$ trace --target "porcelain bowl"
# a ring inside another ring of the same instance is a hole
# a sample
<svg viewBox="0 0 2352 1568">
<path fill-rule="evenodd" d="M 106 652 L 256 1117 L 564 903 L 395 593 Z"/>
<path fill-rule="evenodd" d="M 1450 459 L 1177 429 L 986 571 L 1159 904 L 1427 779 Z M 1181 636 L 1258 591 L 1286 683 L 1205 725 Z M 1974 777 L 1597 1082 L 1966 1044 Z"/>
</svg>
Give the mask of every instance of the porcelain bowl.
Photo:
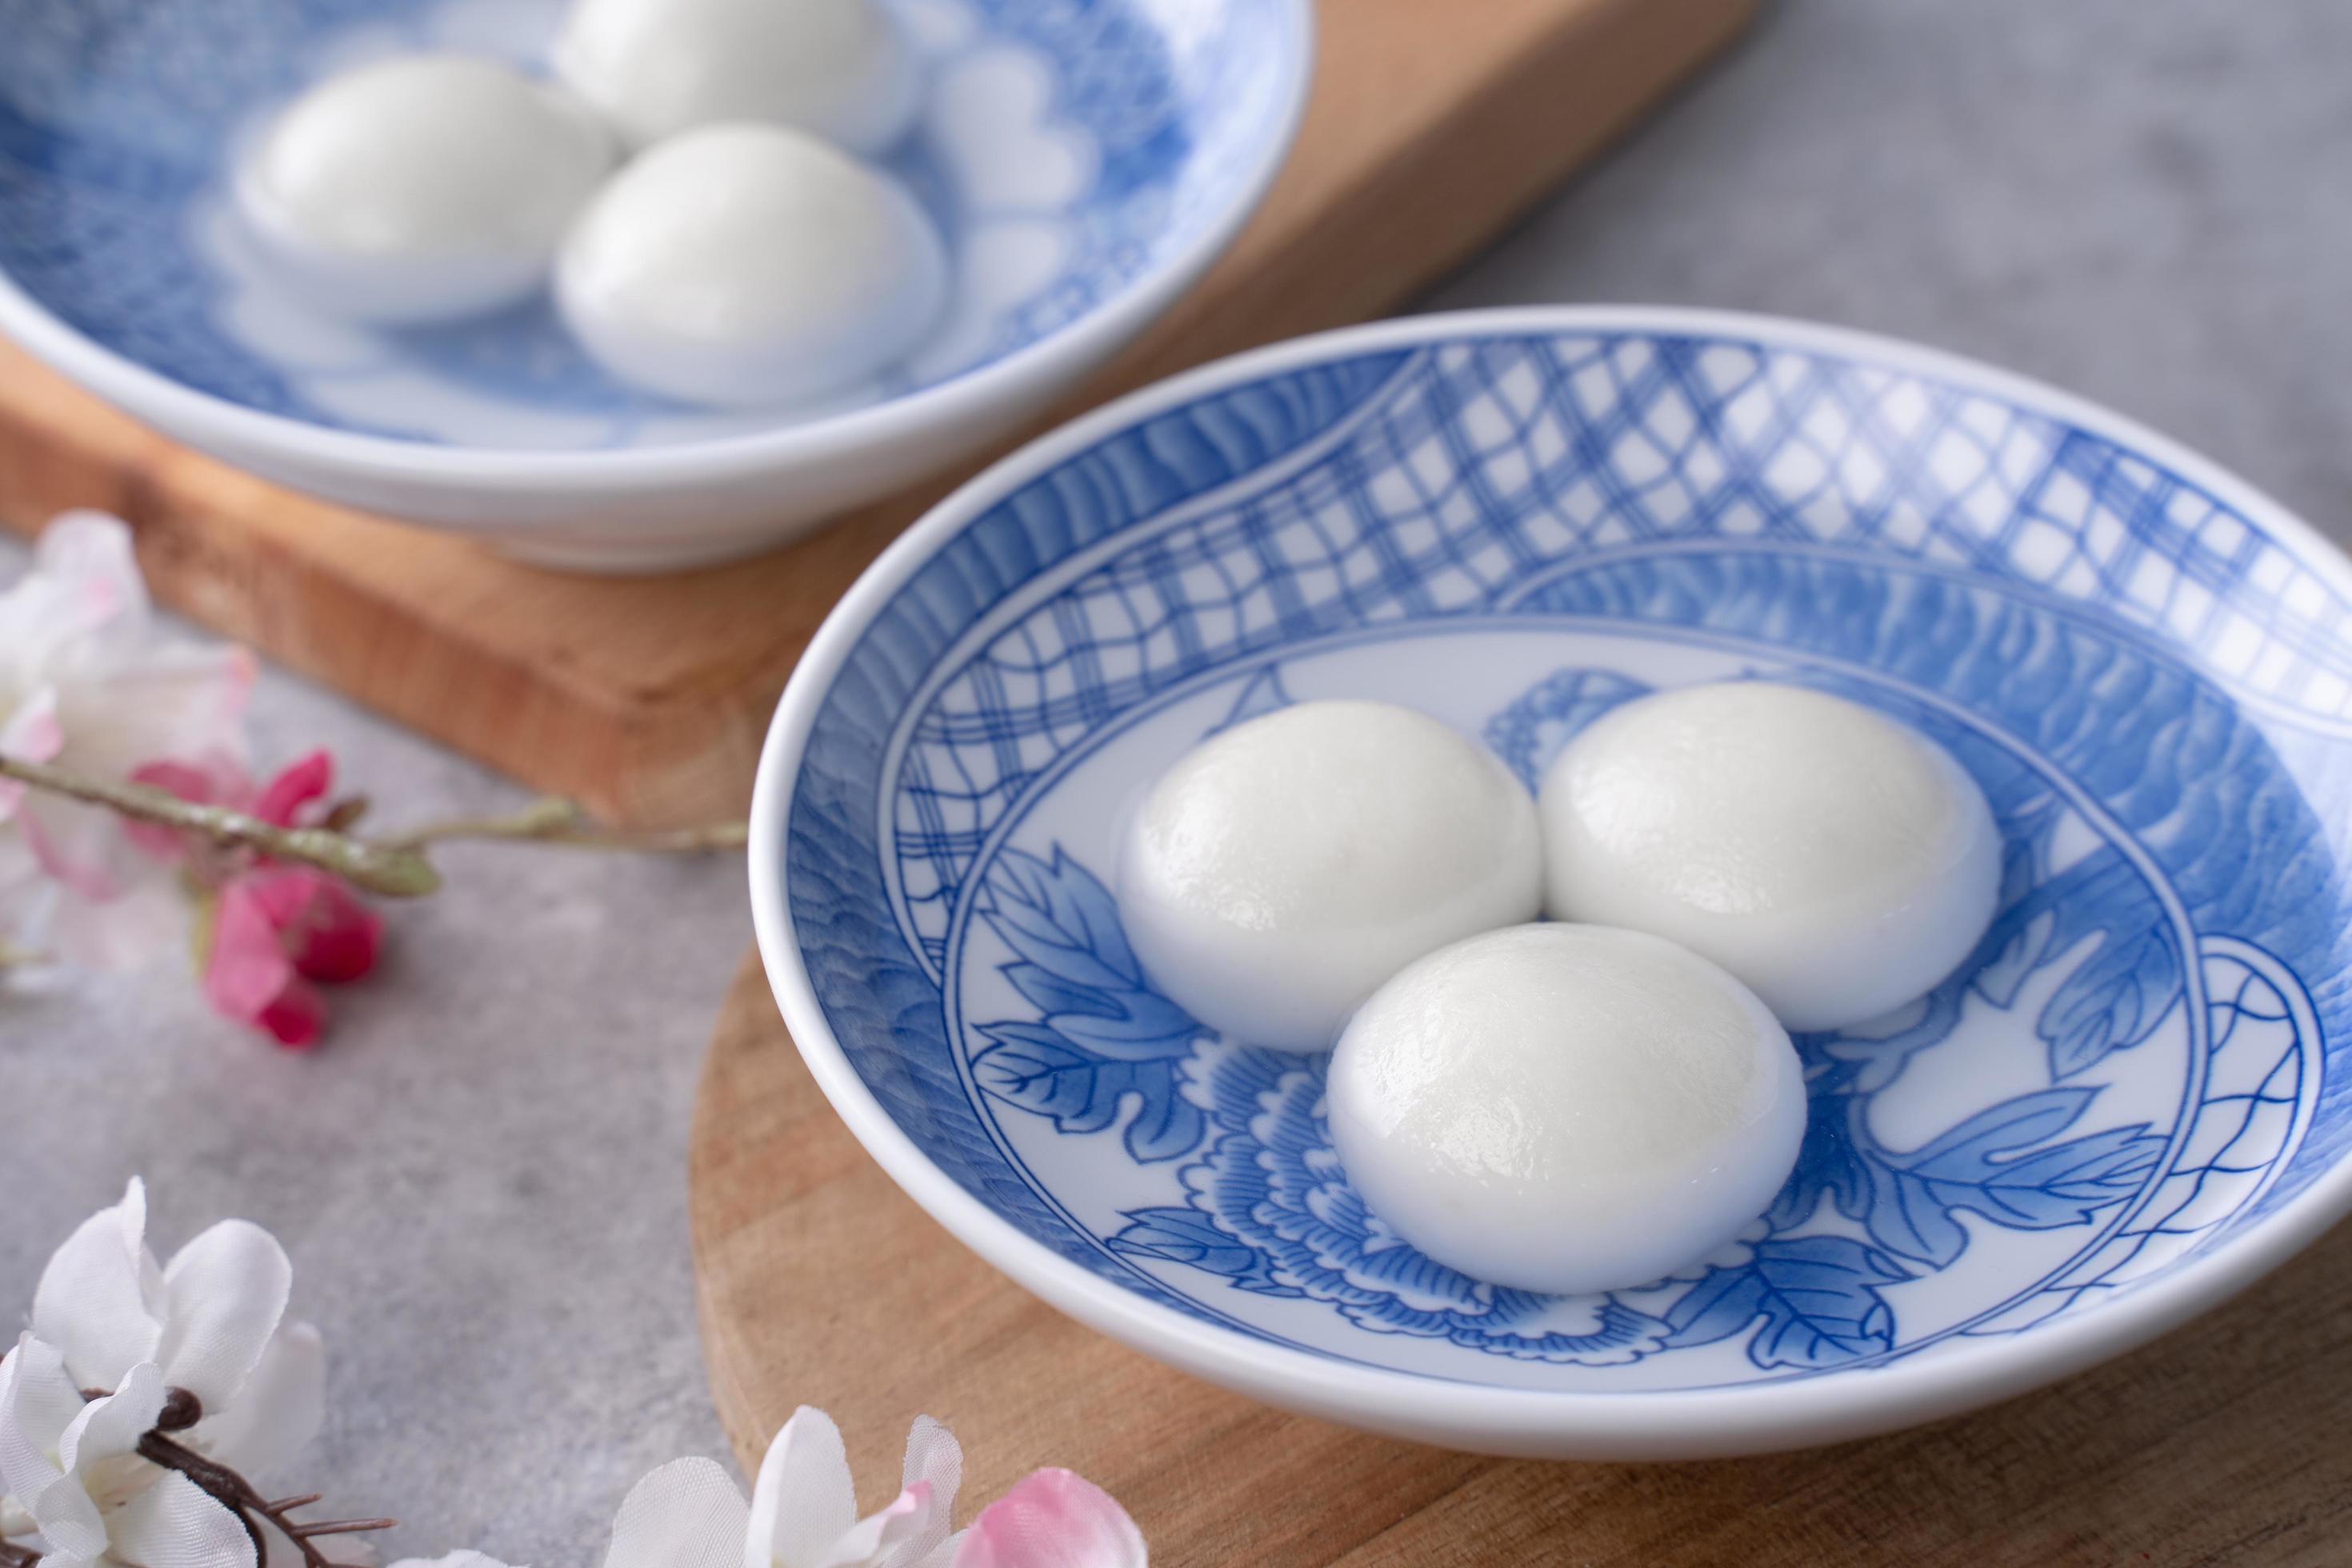
<svg viewBox="0 0 2352 1568">
<path fill-rule="evenodd" d="M 748 412 L 697 410 L 625 390 L 592 364 L 562 331 L 544 298 L 481 321 L 387 332 L 345 327 L 291 303 L 229 207 L 227 170 L 280 103 L 336 66 L 408 47 L 483 50 L 541 69 L 562 10 L 545 0 L 20 0 L 8 7 L 0 55 L 0 331 L 88 388 L 176 438 L 273 479 L 331 500 L 461 532 L 526 558 L 586 569 L 646 572 L 754 552 L 909 482 L 1017 426 L 1134 336 L 1198 278 L 1255 209 L 1286 152 L 1305 100 L 1312 57 L 1310 0 L 888 0 L 923 61 L 926 103 L 914 134 L 886 160 L 939 222 L 951 252 L 951 301 L 939 331 L 903 365 L 817 405 Z"/>
<path fill-rule="evenodd" d="M 2352 1204 L 2346 856 L 2352 840 L 2352 567 L 2308 527 L 2215 466 L 2116 415 L 2011 374 L 1889 340 L 1769 319 L 1656 309 L 1557 309 L 1420 318 L 1301 341 L 1214 365 L 1130 397 L 1005 459 L 940 506 L 879 560 L 834 612 L 790 683 L 767 742 L 753 809 L 752 899 L 765 964 L 794 1039 L 844 1121 L 898 1182 L 950 1231 L 1050 1303 L 1165 1362 L 1276 1405 L 1399 1436 L 1493 1453 L 1623 1459 L 1719 1455 L 1849 1439 L 2013 1395 L 2146 1341 L 2247 1283 L 2318 1235 Z M 1642 1289 L 1558 1299 L 1490 1286 L 1425 1259 L 1365 1212 L 1328 1139 L 1321 1062 L 1215 1036 L 1164 997 L 1128 945 L 1107 879 L 1122 804 L 1204 733 L 1285 702 L 1348 695 L 1411 703 L 1479 738 L 1529 784 L 1580 726 L 1646 690 L 1758 676 L 1816 686 L 1880 708 L 1945 744 L 1985 788 L 2007 840 L 2001 909 L 1978 950 L 1930 995 L 1864 1027 L 1797 1037 L 1811 1095 L 1801 1158 L 1773 1205 L 1729 1246 Z"/>
</svg>

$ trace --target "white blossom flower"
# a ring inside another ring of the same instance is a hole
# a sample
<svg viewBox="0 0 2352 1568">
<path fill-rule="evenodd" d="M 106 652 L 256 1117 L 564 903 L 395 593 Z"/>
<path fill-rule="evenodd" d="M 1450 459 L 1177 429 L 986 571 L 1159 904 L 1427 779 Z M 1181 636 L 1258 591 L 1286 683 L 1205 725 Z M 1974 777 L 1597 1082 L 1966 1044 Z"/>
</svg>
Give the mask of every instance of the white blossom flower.
<svg viewBox="0 0 2352 1568">
<path fill-rule="evenodd" d="M 253 670 L 249 658 L 235 647 L 200 646 L 168 636 L 155 621 L 123 522 L 101 513 L 74 510 L 56 519 L 38 540 L 30 569 L 0 596 L 0 752 L 23 761 L 51 763 L 82 775 L 120 781 L 151 762 L 172 761 L 209 772 L 241 771 L 245 759 L 242 717 Z M 185 918 L 168 865 L 142 852 L 114 814 L 0 780 L 0 938 L 32 951 L 49 947 L 71 961 L 119 969 L 175 947 Z"/>
<path fill-rule="evenodd" d="M 236 1517 L 181 1474 L 162 1469 L 136 1454 L 141 1438 L 153 1427 L 168 1396 L 162 1371 L 152 1361 L 130 1366 L 111 1393 L 85 1401 L 59 1349 L 26 1333 L 0 1363 L 0 1482 L 13 1500 L 10 1534 L 38 1536 L 44 1568 L 85 1568 L 101 1562 L 138 1564 L 142 1568 L 256 1568 L 252 1541 Z"/>
<path fill-rule="evenodd" d="M 144 1184 L 133 1177 L 121 1203 L 86 1220 L 52 1257 L 37 1287 L 32 1311 L 32 1334 L 58 1349 L 77 1387 L 117 1391 L 141 1364 L 153 1363 L 164 1388 L 186 1389 L 201 1405 L 201 1419 L 173 1438 L 184 1446 L 250 1476 L 289 1460 L 314 1436 L 323 1415 L 324 1350 L 316 1330 L 305 1322 L 282 1322 L 291 1281 L 291 1266 L 276 1239 L 259 1226 L 236 1219 L 215 1224 L 162 1265 L 144 1243 Z"/>
</svg>

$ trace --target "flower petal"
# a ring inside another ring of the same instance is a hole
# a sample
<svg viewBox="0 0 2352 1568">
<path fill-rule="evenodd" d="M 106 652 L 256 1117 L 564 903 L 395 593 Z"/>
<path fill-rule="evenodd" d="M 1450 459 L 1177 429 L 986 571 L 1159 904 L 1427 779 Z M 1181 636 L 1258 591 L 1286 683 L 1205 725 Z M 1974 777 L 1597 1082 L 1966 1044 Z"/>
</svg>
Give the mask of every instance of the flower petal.
<svg viewBox="0 0 2352 1568">
<path fill-rule="evenodd" d="M 62 1474 L 51 1455 L 84 1405 L 58 1348 L 25 1332 L 0 1362 L 0 1495 L 15 1497 L 26 1509 Z"/>
<path fill-rule="evenodd" d="M 5 1385 L 0 1385 L 0 1482 L 27 1513 L 52 1553 L 68 1559 L 94 1559 L 107 1552 L 108 1535 L 102 1516 L 77 1468 L 78 1453 L 87 1451 L 93 1459 L 120 1447 L 126 1426 L 132 1445 L 161 1405 L 161 1386 L 150 1363 L 132 1370 L 122 1395 L 81 1404 L 58 1351 L 26 1335 L 6 1359 Z M 57 1419 L 70 1400 L 78 1405 L 60 1430 Z M 94 1420 L 101 1429 L 89 1436 Z"/>
<path fill-rule="evenodd" d="M 253 1372 L 278 1329 L 290 1290 L 291 1267 L 281 1247 L 268 1232 L 248 1222 L 230 1219 L 211 1226 L 178 1252 L 163 1271 L 168 1304 L 163 1333 L 156 1355 L 168 1384 L 193 1392 L 207 1410 L 225 1410 Z"/>
<path fill-rule="evenodd" d="M 164 758 L 145 763 L 130 774 L 132 783 L 161 789 L 185 802 L 200 805 L 221 804 L 236 805 L 247 784 L 234 761 L 220 757 L 210 767 L 177 759 Z M 187 840 L 182 830 L 159 824 L 125 820 L 121 828 L 137 848 L 167 864 L 176 864 L 186 857 Z"/>
<path fill-rule="evenodd" d="M 333 765 L 331 754 L 324 749 L 315 749 L 282 770 L 265 785 L 250 808 L 251 815 L 282 827 L 294 826 L 299 808 L 324 795 L 332 787 Z"/>
<path fill-rule="evenodd" d="M 951 1510 L 962 1478 L 963 1458 L 960 1444 L 948 1427 L 927 1415 L 919 1415 L 909 1431 L 902 1471 L 902 1485 L 910 1488 L 919 1481 L 928 1482 L 941 1508 Z"/>
<path fill-rule="evenodd" d="M 110 1558 L 141 1568 L 257 1568 L 251 1538 L 238 1518 L 181 1474 L 171 1472 L 107 1516 Z"/>
<path fill-rule="evenodd" d="M 928 1482 L 919 1481 L 905 1489 L 887 1507 L 862 1520 L 838 1538 L 815 1568 L 906 1568 L 934 1550 L 946 1535 L 950 1518 Z"/>
<path fill-rule="evenodd" d="M 135 1452 L 141 1437 L 153 1426 L 165 1403 L 165 1387 L 160 1369 L 152 1363 L 143 1363 L 131 1369 L 113 1394 L 89 1401 L 58 1441 L 58 1463 L 68 1473 L 86 1476 L 95 1465 Z"/>
<path fill-rule="evenodd" d="M 55 1552 L 69 1558 L 95 1560 L 106 1554 L 109 1543 L 107 1526 L 93 1500 L 77 1479 L 68 1476 L 54 1480 L 39 1493 L 28 1496 L 25 1500 L 40 1536 Z"/>
<path fill-rule="evenodd" d="M 23 835 L 46 876 L 84 899 L 101 901 L 116 899 L 138 884 L 139 876 L 153 869 L 143 861 L 133 864 L 125 851 L 131 841 L 122 834 L 122 819 L 108 810 L 48 793 L 35 793 L 22 799 L 15 815 Z"/>
<path fill-rule="evenodd" d="M 508 1564 L 476 1551 L 459 1549 L 449 1552 L 437 1559 L 428 1560 L 415 1558 L 398 1560 L 390 1564 L 388 1568 L 511 1568 Z"/>
<path fill-rule="evenodd" d="M 919 1415 L 910 1427 L 902 1470 L 903 1485 L 908 1493 L 920 1487 L 928 1492 L 929 1505 L 919 1527 L 909 1531 L 877 1560 L 878 1568 L 918 1568 L 939 1552 L 949 1535 L 956 1496 L 962 1478 L 963 1458 L 959 1442 L 946 1426 L 927 1415 Z"/>
<path fill-rule="evenodd" d="M 193 1443 L 207 1455 L 253 1477 L 291 1461 L 314 1437 L 322 1421 L 325 1369 L 322 1341 L 317 1330 L 306 1321 L 286 1323 L 271 1340 L 257 1365 L 226 1410 L 206 1416 L 190 1434 Z"/>
<path fill-rule="evenodd" d="M 125 973 L 143 968 L 163 957 L 185 952 L 189 909 L 185 895 L 168 875 L 134 884 L 105 901 L 68 897 L 60 900 L 55 924 L 55 948 L 61 957 L 81 968 L 106 973 Z"/>
<path fill-rule="evenodd" d="M 150 613 L 144 584 L 133 553 L 131 531 L 121 519 L 91 509 L 74 509 L 55 516 L 36 541 L 33 571 L 57 582 L 68 594 L 67 626 L 78 633 L 119 618 L 143 620 Z"/>
<path fill-rule="evenodd" d="M 1034 1471 L 1002 1498 L 981 1511 L 964 1534 L 953 1561 L 955 1568 L 1146 1568 L 1148 1559 L 1145 1541 L 1130 1518 L 1110 1496 L 1069 1470 L 1051 1468 Z"/>
<path fill-rule="evenodd" d="M 750 1531 L 742 1559 L 745 1568 L 818 1568 L 835 1543 L 856 1522 L 855 1493 L 843 1440 L 836 1426 L 824 1411 L 801 1405 L 776 1436 L 764 1458 L 751 1505 Z"/>
<path fill-rule="evenodd" d="M 161 1332 L 161 1293 L 148 1275 L 149 1264 L 143 1243 L 145 1197 L 142 1182 L 133 1176 L 121 1203 L 88 1218 L 52 1256 L 36 1289 L 31 1316 L 33 1334 L 62 1351 L 68 1371 L 79 1386 L 112 1389 L 134 1363 L 152 1359 Z"/>
<path fill-rule="evenodd" d="M 300 975 L 316 982 L 344 983 L 361 978 L 374 968 L 384 922 L 334 876 L 310 868 L 283 868 L 251 873 L 238 880 L 260 905 L 276 930 L 278 943 Z"/>
<path fill-rule="evenodd" d="M 54 1449 L 67 1428 L 81 1412 L 85 1402 L 66 1366 L 61 1351 L 27 1331 L 0 1360 L 0 1442 L 18 1435 L 45 1455 Z M 0 1471 L 0 1495 L 16 1489 Z"/>
<path fill-rule="evenodd" d="M 721 1467 L 708 1458 L 691 1458 L 671 1461 L 648 1473 L 630 1489 L 615 1518 L 604 1568 L 740 1568 L 748 1512 L 740 1489 Z"/>
<path fill-rule="evenodd" d="M 16 706 L 0 724 L 0 753 L 20 761 L 41 763 L 52 760 L 62 750 L 65 736 L 57 710 L 57 694 L 54 686 L 45 684 L 20 697 Z M 12 780 L 0 781 L 0 821 L 5 821 L 24 798 L 27 786 Z"/>
<path fill-rule="evenodd" d="M 324 1026 L 324 1000 L 298 973 L 255 886 L 257 876 L 248 872 L 224 888 L 215 905 L 212 950 L 206 961 L 203 988 L 213 1006 L 226 1016 L 269 1034 L 281 1044 L 296 1049 L 315 1045 Z"/>
</svg>

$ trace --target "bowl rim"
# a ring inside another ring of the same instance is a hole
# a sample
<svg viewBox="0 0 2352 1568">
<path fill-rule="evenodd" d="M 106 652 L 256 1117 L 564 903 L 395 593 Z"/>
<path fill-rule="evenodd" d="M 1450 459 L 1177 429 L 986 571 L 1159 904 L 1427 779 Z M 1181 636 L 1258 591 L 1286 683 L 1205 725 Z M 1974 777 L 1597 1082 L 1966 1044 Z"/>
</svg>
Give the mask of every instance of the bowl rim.
<svg viewBox="0 0 2352 1568">
<path fill-rule="evenodd" d="M 1313 0 L 1265 0 L 1276 7 L 1290 69 L 1274 125 L 1252 153 L 1227 202 L 1184 244 L 1084 314 L 994 361 L 902 396 L 780 427 L 640 447 L 579 451 L 461 447 L 326 426 L 297 416 L 264 411 L 192 387 L 93 340 L 50 310 L 0 268 L 0 334 L 119 408 L 205 449 L 253 452 L 357 479 L 430 488 L 458 487 L 514 496 L 644 490 L 757 477 L 807 461 L 882 451 L 907 438 L 1050 390 L 1073 366 L 1097 363 L 1164 312 L 1230 245 L 1246 221 L 1258 211 L 1297 139 L 1315 80 L 1317 29 Z M 510 532 L 508 523 L 439 520 L 429 526 L 458 531 Z"/>
<path fill-rule="evenodd" d="M 1698 1390 L 1559 1391 L 1501 1387 L 1346 1363 L 1203 1322 L 1103 1279 L 1022 1233 L 941 1171 L 892 1120 L 854 1069 L 826 1022 L 802 963 L 784 889 L 784 835 L 806 741 L 845 660 L 877 612 L 950 540 L 1008 493 L 1144 418 L 1237 384 L 1341 357 L 1480 338 L 1616 331 L 1727 339 L 1853 360 L 1982 392 L 2112 440 L 2187 477 L 2275 538 L 2350 597 L 2352 562 L 2315 529 L 2252 485 L 2173 440 L 2095 402 L 1984 363 L 1889 336 L 1764 314 L 1675 307 L 1610 305 L 1517 307 L 1428 314 L 1307 336 L 1210 363 L 1120 398 L 1001 459 L 938 504 L 881 554 L 828 615 L 796 667 L 771 724 L 755 780 L 748 866 L 758 948 L 788 1028 L 817 1083 L 850 1131 L 904 1192 L 963 1243 L 1049 1305 L 1160 1360 L 1270 1403 L 1388 1433 L 1496 1452 L 1601 1458 L 1697 1458 L 1801 1447 L 1886 1431 L 1990 1404 L 2083 1369 L 2157 1337 L 2268 1272 L 2352 1210 L 2352 1158 L 2342 1159 L 2295 1196 L 2222 1246 L 2072 1318 L 1952 1348 L 1931 1359 L 1882 1363 L 1859 1377 L 1774 1380 Z"/>
</svg>

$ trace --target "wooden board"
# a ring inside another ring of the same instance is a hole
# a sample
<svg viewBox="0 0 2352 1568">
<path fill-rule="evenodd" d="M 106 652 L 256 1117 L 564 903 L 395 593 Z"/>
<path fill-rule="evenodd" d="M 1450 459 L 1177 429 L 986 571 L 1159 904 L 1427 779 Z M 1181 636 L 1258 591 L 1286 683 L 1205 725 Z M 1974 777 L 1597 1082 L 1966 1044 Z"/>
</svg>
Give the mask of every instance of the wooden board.
<svg viewBox="0 0 2352 1568">
<path fill-rule="evenodd" d="M 2352 1227 L 2342 1228 L 2231 1303 L 2121 1361 L 2007 1405 L 1920 1430 L 1828 1449 L 1740 1460 L 1625 1467 L 1496 1460 L 1416 1447 L 1279 1413 L 1169 1370 L 1057 1314 L 970 1254 L 896 1189 L 836 1119 L 792 1047 L 754 956 L 746 962 L 724 1007 L 701 1083 L 688 1170 L 704 1350 L 719 1413 L 748 1474 L 796 1404 L 824 1406 L 843 1426 L 869 1509 L 895 1481 L 907 1424 L 925 1411 L 950 1424 L 966 1447 L 965 1512 L 1042 1463 L 1076 1468 L 1118 1497 L 1146 1531 L 1158 1568 L 1495 1568 L 1508 1563 L 1738 1564 L 1745 1568 L 1872 1563 L 1978 1568 L 1999 1564 L 2343 1564 L 2352 1552 Z"/>
<path fill-rule="evenodd" d="M 203 622 L 507 772 L 626 820 L 677 820 L 740 809 L 768 716 L 793 661 L 830 605 L 879 549 L 975 463 L 775 553 L 734 566 L 651 580 L 582 579 L 519 567 L 464 543 L 292 495 L 163 440 L 0 342 L 0 520 L 28 531 L 68 505 L 104 506 L 132 521 L 159 595 Z M 1103 396 L 1245 346 L 1381 314 L 1465 258 L 1742 27 L 1758 0 L 1327 0 L 1315 92 L 1297 148 L 1261 212 L 1203 284 L 1055 421 Z"/>
</svg>

